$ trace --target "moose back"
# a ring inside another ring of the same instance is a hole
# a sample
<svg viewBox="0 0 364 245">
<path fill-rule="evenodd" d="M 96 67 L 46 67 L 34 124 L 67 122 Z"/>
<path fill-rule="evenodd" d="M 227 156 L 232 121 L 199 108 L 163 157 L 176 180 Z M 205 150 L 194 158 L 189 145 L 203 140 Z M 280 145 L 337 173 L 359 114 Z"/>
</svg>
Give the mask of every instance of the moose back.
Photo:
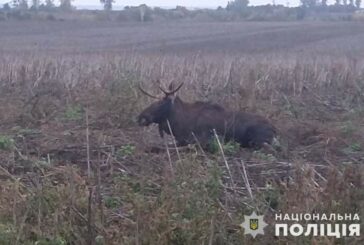
<svg viewBox="0 0 364 245">
<path fill-rule="evenodd" d="M 213 103 L 199 101 L 192 103 L 186 103 L 174 94 L 184 85 L 180 84 L 177 88 L 171 91 L 167 91 L 160 87 L 164 94 L 161 98 L 150 94 L 139 87 L 142 92 L 147 95 L 158 100 L 142 111 L 137 119 L 140 126 L 148 126 L 152 124 L 158 124 L 160 136 L 162 137 L 166 133 L 174 136 L 179 146 L 195 143 L 197 139 L 204 148 L 209 143 L 214 136 L 213 130 L 226 141 L 234 140 L 239 143 L 243 147 L 260 148 L 266 143 L 270 144 L 276 133 L 274 126 L 269 123 L 266 119 L 260 116 L 243 112 L 237 112 L 228 110 L 221 106 Z"/>
</svg>

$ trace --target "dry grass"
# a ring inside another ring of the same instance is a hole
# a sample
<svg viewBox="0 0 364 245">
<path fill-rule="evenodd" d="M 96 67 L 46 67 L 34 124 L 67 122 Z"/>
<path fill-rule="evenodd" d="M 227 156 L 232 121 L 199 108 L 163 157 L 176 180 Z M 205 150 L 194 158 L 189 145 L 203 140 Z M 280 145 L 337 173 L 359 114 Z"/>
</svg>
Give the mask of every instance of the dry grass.
<svg viewBox="0 0 364 245">
<path fill-rule="evenodd" d="M 361 244 L 361 240 L 338 240 L 306 237 L 300 238 L 273 238 L 272 225 L 266 230 L 268 234 L 258 237 L 255 241 L 244 235 L 239 225 L 250 211 L 257 210 L 271 221 L 276 212 L 316 212 L 363 213 L 363 200 L 364 124 L 364 61 L 359 56 L 334 59 L 329 56 L 314 56 L 297 51 L 290 53 L 251 54 L 240 57 L 233 55 L 186 54 L 181 56 L 136 52 L 117 55 L 90 53 L 70 55 L 41 54 L 32 56 L 23 54 L 3 56 L 0 62 L 0 244 L 74 244 L 254 244 Z M 198 99 L 216 101 L 230 108 L 255 112 L 267 116 L 279 129 L 279 145 L 275 145 L 275 152 L 240 149 L 231 144 L 223 144 L 224 156 L 218 150 L 215 154 L 201 152 L 196 145 L 177 151 L 172 147 L 167 152 L 155 129 L 142 129 L 135 126 L 134 118 L 150 101 L 135 88 L 140 80 L 148 89 L 156 91 L 153 81 L 160 78 L 166 84 L 171 81 L 186 82 L 179 95 L 188 102 Z M 92 168 L 91 176 L 86 175 L 88 162 Z M 325 48 L 335 50 L 337 45 Z"/>
</svg>

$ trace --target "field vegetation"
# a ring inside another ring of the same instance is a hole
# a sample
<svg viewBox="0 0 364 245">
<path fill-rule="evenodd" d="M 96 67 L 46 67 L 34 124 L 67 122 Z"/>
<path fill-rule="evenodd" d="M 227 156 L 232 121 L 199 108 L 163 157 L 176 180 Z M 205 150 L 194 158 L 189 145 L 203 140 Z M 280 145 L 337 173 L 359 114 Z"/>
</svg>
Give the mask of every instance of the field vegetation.
<svg viewBox="0 0 364 245">
<path fill-rule="evenodd" d="M 265 221 L 271 225 L 276 213 L 359 213 L 363 221 L 364 200 L 363 191 L 364 137 L 364 26 L 354 22 L 254 23 L 218 22 L 125 24 L 81 21 L 55 22 L 4 22 L 0 23 L 0 164 L 0 244 L 284 244 L 363 244 L 362 238 L 308 237 L 274 237 L 273 225 L 265 228 L 265 235 L 254 239 L 245 235 L 240 226 L 245 216 L 254 210 L 265 215 Z M 176 149 L 172 138 L 160 139 L 156 128 L 138 128 L 134 118 L 152 101 L 137 90 L 139 82 L 147 90 L 157 93 L 158 79 L 164 87 L 171 82 L 185 83 L 179 94 L 184 101 L 209 100 L 233 109 L 258 113 L 268 118 L 278 128 L 278 136 L 271 149 L 254 150 L 238 148 L 233 142 L 218 142 L 211 152 L 202 151 L 197 145 Z"/>
</svg>

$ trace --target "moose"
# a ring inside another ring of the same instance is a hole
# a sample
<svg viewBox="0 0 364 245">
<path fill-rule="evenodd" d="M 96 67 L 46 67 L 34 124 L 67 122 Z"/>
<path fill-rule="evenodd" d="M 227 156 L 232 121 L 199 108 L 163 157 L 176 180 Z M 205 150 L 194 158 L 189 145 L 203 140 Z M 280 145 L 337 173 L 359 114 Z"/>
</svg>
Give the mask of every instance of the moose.
<svg viewBox="0 0 364 245">
<path fill-rule="evenodd" d="M 142 111 L 137 118 L 139 126 L 148 126 L 152 124 L 158 124 L 159 134 L 163 139 L 164 133 L 174 136 L 178 146 L 183 146 L 199 142 L 203 148 L 208 146 L 215 133 L 226 141 L 235 141 L 239 143 L 241 147 L 258 149 L 262 147 L 266 144 L 271 144 L 276 133 L 275 127 L 269 123 L 266 119 L 258 115 L 242 112 L 230 111 L 215 103 L 198 101 L 193 103 L 186 103 L 175 94 L 184 85 L 182 83 L 173 90 L 171 85 L 168 92 L 159 85 L 159 89 L 164 93 L 164 96 L 160 97 L 151 94 L 147 92 L 139 85 L 139 90 L 144 94 L 150 97 L 158 100 Z"/>
</svg>

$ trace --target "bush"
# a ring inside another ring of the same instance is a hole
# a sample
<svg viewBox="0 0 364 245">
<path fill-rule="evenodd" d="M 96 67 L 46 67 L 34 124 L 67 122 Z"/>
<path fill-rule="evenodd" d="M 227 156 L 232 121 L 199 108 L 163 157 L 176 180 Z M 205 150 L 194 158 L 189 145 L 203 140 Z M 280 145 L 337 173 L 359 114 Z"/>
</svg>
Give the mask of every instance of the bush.
<svg viewBox="0 0 364 245">
<path fill-rule="evenodd" d="M 245 12 L 249 3 L 249 0 L 234 0 L 230 2 L 228 2 L 226 9 L 229 11 L 233 11 L 240 14 Z"/>
<path fill-rule="evenodd" d="M 6 18 L 6 14 L 4 12 L 0 12 L 0 21 L 4 21 L 8 18 Z"/>
<path fill-rule="evenodd" d="M 46 20 L 51 21 L 55 21 L 56 19 L 56 17 L 52 14 L 47 14 L 46 16 Z"/>
<path fill-rule="evenodd" d="M 152 21 L 153 19 L 153 10 L 149 7 L 145 5 L 141 5 L 137 7 L 125 7 L 119 14 L 117 18 L 117 20 L 122 21 L 139 21 L 137 22 L 146 21 Z M 144 8 L 144 15 L 141 14 L 142 8 Z"/>
<path fill-rule="evenodd" d="M 29 20 L 33 17 L 32 16 L 29 12 L 26 11 L 16 10 L 15 11 L 8 13 L 8 17 L 11 18 L 18 20 Z"/>
</svg>

